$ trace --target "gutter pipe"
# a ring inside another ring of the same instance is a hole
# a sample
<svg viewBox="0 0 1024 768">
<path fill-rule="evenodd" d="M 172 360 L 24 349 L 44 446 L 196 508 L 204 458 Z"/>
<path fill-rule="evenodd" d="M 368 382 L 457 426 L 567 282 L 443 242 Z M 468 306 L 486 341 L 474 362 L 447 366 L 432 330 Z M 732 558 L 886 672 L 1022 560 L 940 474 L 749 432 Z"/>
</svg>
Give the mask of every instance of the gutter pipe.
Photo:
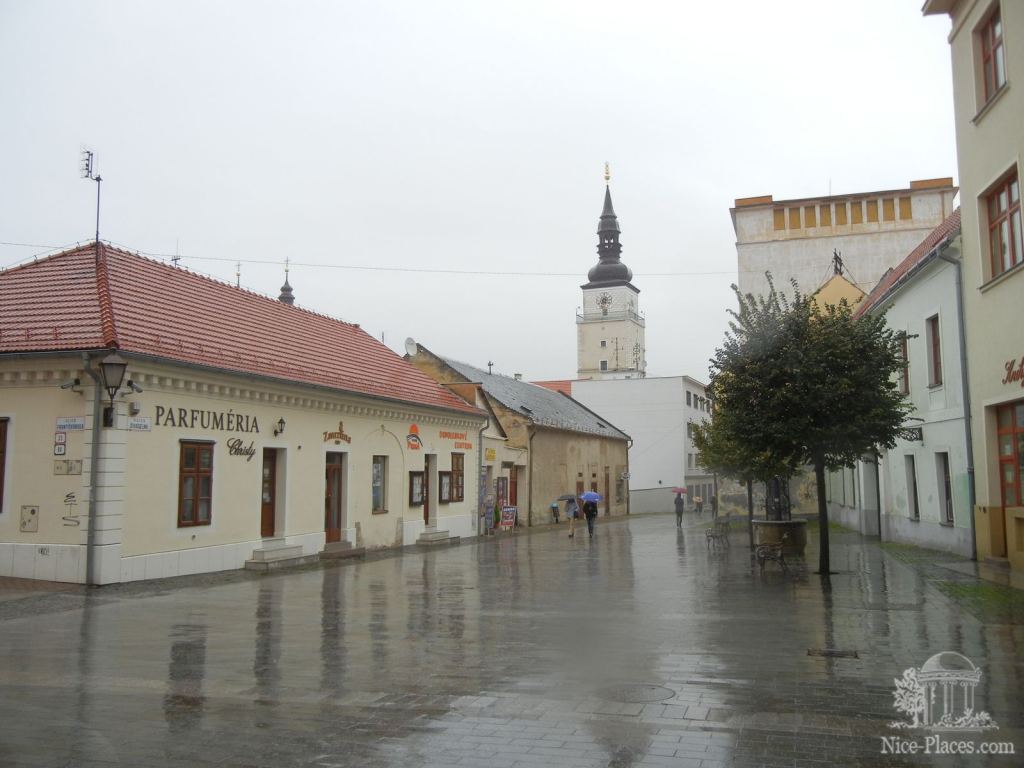
<svg viewBox="0 0 1024 768">
<path fill-rule="evenodd" d="M 962 259 L 946 254 L 946 250 L 957 250 L 950 247 L 939 252 L 938 257 L 954 266 L 956 270 L 956 292 L 958 315 L 958 324 L 961 379 L 966 444 L 971 552 L 971 559 L 977 561 L 977 539 L 975 515 L 976 488 L 972 428 L 971 423 L 970 398 L 965 324 L 962 279 Z"/>
<path fill-rule="evenodd" d="M 483 515 L 481 512 L 486 497 L 485 490 L 482 485 L 484 453 L 483 436 L 484 431 L 488 428 L 490 421 L 489 415 L 487 416 L 485 422 L 480 428 L 478 434 L 478 469 L 476 479 L 478 494 L 478 513 L 477 522 L 478 528 L 477 535 L 480 536 L 486 533 L 487 528 L 483 521 Z M 481 525 L 484 530 L 478 530 Z"/>
<path fill-rule="evenodd" d="M 86 585 L 96 587 L 96 545 L 95 538 L 98 513 L 97 506 L 97 489 L 100 453 L 100 442 L 102 411 L 101 395 L 103 388 L 99 373 L 91 365 L 91 359 L 87 353 L 82 353 L 84 372 L 94 381 L 94 390 L 91 437 L 92 442 L 91 449 L 89 480 L 88 520 L 86 548 Z"/>
</svg>

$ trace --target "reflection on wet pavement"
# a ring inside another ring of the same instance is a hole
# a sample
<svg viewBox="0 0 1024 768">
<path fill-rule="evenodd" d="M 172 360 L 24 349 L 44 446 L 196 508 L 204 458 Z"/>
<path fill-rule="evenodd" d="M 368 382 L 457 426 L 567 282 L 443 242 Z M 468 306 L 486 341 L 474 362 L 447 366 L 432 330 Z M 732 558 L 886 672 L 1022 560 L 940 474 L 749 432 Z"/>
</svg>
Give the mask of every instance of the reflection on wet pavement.
<svg viewBox="0 0 1024 768">
<path fill-rule="evenodd" d="M 1020 661 L 1024 615 L 1001 613 L 998 625 L 936 587 L 932 570 L 973 585 L 975 576 L 946 568 L 922 569 L 853 534 L 834 535 L 832 590 L 801 566 L 788 575 L 771 566 L 761 576 L 737 532 L 730 550 L 707 552 L 701 526 L 677 531 L 672 515 L 603 524 L 593 542 L 554 531 L 271 576 L 232 574 L 17 600 L 17 610 L 0 614 L 0 765 L 7 766 L 524 766 L 635 766 L 983 764 L 982 759 L 881 756 L 881 737 L 893 734 L 893 679 L 940 651 L 959 651 L 983 670 L 977 706 L 991 713 L 1001 728 L 977 738 L 1011 741 L 1024 750 Z M 845 655 L 809 655 L 808 651 L 851 652 Z M 1012 765 L 1015 758 L 1000 757 L 992 765 Z"/>
</svg>

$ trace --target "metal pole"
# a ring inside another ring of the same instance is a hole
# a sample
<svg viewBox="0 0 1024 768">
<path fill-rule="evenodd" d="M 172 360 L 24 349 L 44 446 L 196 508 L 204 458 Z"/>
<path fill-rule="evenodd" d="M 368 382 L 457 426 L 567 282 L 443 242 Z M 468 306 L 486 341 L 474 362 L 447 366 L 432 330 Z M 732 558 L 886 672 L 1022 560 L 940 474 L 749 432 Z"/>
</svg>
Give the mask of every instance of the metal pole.
<svg viewBox="0 0 1024 768">
<path fill-rule="evenodd" d="M 100 197 L 102 177 L 98 175 L 94 178 L 97 184 L 96 222 L 96 235 L 95 235 L 97 247 L 99 243 L 99 229 L 100 207 Z"/>
</svg>

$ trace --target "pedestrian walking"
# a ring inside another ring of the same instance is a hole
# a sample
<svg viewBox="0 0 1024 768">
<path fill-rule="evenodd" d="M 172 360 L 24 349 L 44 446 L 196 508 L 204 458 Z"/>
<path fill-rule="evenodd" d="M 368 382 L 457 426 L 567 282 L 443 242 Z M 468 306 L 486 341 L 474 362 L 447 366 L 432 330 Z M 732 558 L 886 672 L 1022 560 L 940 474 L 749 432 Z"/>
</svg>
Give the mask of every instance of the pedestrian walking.
<svg viewBox="0 0 1024 768">
<path fill-rule="evenodd" d="M 574 497 L 566 500 L 566 518 L 569 523 L 569 538 L 574 537 L 574 531 L 575 521 L 579 514 L 579 507 L 576 498 Z"/>
<path fill-rule="evenodd" d="M 674 503 L 677 527 L 681 527 L 682 519 L 685 508 L 685 501 L 681 493 L 677 493 Z"/>
<path fill-rule="evenodd" d="M 583 513 L 586 519 L 588 531 L 590 538 L 593 538 L 594 534 L 594 530 L 595 520 L 598 514 L 597 502 L 590 500 L 584 502 L 583 509 Z"/>
<path fill-rule="evenodd" d="M 694 500 L 697 514 L 701 515 L 703 511 L 703 498 L 699 495 L 695 495 Z"/>
</svg>

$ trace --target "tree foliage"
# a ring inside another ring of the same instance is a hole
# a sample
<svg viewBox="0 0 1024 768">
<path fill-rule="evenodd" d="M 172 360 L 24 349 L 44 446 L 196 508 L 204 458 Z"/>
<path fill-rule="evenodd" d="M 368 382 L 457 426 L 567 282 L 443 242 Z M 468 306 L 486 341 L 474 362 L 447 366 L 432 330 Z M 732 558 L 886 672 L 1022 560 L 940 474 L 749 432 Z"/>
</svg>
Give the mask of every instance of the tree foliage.
<svg viewBox="0 0 1024 768">
<path fill-rule="evenodd" d="M 715 406 L 709 426 L 697 429 L 695 440 L 704 464 L 743 479 L 763 479 L 774 474 L 792 475 L 801 466 L 812 464 L 817 478 L 821 544 L 820 571 L 828 576 L 827 509 L 824 496 L 824 471 L 852 465 L 860 458 L 883 447 L 892 449 L 910 410 L 893 377 L 904 365 L 899 347 L 899 337 L 885 326 L 884 316 L 868 314 L 855 318 L 848 302 L 820 307 L 812 298 L 803 295 L 794 281 L 792 301 L 778 291 L 768 274 L 769 294 L 762 296 L 744 295 L 733 285 L 738 301 L 724 341 L 711 360 L 710 392 Z"/>
</svg>

